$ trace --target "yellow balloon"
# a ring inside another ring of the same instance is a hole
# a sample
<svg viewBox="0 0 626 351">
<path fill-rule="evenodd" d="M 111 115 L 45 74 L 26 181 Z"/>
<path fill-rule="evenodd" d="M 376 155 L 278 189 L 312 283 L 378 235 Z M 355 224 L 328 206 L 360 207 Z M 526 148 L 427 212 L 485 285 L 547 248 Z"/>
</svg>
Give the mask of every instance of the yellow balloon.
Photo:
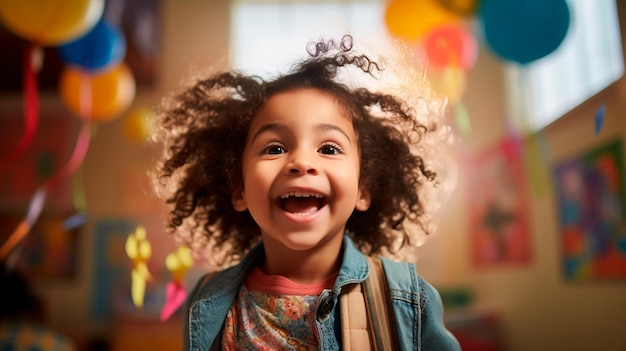
<svg viewBox="0 0 626 351">
<path fill-rule="evenodd" d="M 124 120 L 124 133 L 132 140 L 141 143 L 145 142 L 150 134 L 153 115 L 152 111 L 148 108 L 144 107 L 138 107 L 131 110 L 126 116 Z"/>
<path fill-rule="evenodd" d="M 135 94 L 135 82 L 130 69 L 123 61 L 118 66 L 94 73 L 90 73 L 71 66 L 65 66 L 60 75 L 60 95 L 69 110 L 79 117 L 97 122 L 102 122 L 114 119 L 130 106 Z"/>
<path fill-rule="evenodd" d="M 385 14 L 385 20 L 386 26 L 390 33 L 401 38 L 413 41 L 419 39 L 431 29 L 443 24 L 455 21 L 459 19 L 457 15 L 445 9 L 435 0 L 392 0 L 388 5 Z"/>
<path fill-rule="evenodd" d="M 44 46 L 55 45 L 67 42 L 77 38 L 84 34 L 93 27 L 102 16 L 104 8 L 104 0 L 0 0 L 0 18 L 9 30 L 25 39 Z"/>
</svg>

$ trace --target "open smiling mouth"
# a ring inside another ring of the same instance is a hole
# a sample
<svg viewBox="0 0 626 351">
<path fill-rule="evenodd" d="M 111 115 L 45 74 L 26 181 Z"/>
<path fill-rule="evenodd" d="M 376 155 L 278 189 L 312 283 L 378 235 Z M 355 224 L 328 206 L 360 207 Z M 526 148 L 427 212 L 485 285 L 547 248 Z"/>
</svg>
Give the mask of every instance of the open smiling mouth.
<svg viewBox="0 0 626 351">
<path fill-rule="evenodd" d="M 304 215 L 309 215 L 315 213 L 327 204 L 325 198 L 322 194 L 309 192 L 290 192 L 290 193 L 282 195 L 278 200 L 280 207 L 285 211 L 293 214 Z"/>
</svg>

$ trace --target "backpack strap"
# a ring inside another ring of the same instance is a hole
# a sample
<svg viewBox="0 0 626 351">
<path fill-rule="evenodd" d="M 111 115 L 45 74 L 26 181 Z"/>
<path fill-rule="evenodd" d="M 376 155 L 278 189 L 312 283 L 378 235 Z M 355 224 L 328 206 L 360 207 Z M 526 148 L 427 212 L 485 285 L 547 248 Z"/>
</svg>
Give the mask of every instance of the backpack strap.
<svg viewBox="0 0 626 351">
<path fill-rule="evenodd" d="M 361 284 L 349 284 L 343 288 L 339 300 L 341 328 L 342 342 L 342 350 L 372 351 L 372 345 L 368 328 L 368 322 L 367 311 L 365 305 L 364 296 L 361 288 Z"/>
<path fill-rule="evenodd" d="M 367 312 L 372 330 L 377 332 L 373 333 L 374 346 L 374 350 L 378 351 L 395 350 L 399 350 L 395 320 L 389 289 L 384 270 L 380 258 L 376 258 L 368 257 L 368 262 L 370 266 L 371 272 L 368 278 L 363 283 L 363 287 Z"/>
<path fill-rule="evenodd" d="M 387 282 L 380 258 L 367 257 L 371 272 L 362 284 L 353 284 L 345 287 L 340 299 L 342 334 L 342 345 L 344 350 L 383 351 L 399 349 L 395 321 Z"/>
</svg>

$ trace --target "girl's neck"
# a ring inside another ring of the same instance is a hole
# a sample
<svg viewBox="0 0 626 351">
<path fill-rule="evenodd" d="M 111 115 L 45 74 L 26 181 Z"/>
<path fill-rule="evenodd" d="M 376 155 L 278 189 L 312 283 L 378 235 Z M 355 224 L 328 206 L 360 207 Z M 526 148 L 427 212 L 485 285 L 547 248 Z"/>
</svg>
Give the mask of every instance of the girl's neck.
<svg viewBox="0 0 626 351">
<path fill-rule="evenodd" d="M 266 252 L 265 260 L 260 267 L 263 272 L 269 275 L 281 275 L 297 283 L 308 284 L 316 283 L 325 279 L 339 271 L 341 263 L 341 251 L 343 238 L 341 235 L 338 240 L 334 239 L 320 247 L 315 249 L 300 251 L 292 250 L 275 242 L 264 242 L 265 254 Z"/>
</svg>

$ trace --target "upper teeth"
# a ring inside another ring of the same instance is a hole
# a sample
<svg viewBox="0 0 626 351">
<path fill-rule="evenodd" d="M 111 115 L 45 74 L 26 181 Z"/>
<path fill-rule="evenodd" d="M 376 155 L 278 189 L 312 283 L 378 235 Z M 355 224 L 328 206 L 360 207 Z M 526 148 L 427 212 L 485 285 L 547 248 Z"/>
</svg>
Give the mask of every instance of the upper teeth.
<svg viewBox="0 0 626 351">
<path fill-rule="evenodd" d="M 310 197 L 323 198 L 323 195 L 321 195 L 317 193 L 309 192 L 293 191 L 283 195 L 279 198 L 284 199 L 285 199 L 289 197 Z"/>
</svg>

